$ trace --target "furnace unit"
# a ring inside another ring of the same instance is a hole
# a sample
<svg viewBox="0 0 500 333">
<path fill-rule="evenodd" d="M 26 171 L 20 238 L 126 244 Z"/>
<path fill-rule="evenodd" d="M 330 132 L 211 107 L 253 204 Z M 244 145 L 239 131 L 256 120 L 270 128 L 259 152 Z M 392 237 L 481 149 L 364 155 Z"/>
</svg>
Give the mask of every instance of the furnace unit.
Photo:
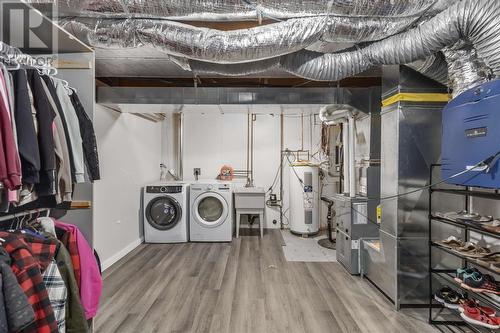
<svg viewBox="0 0 500 333">
<path fill-rule="evenodd" d="M 500 80 L 494 80 L 464 92 L 450 102 L 443 111 L 442 171 L 442 177 L 451 184 L 500 189 L 499 153 L 500 149 Z M 478 163 L 490 157 L 494 157 L 489 169 L 485 166 L 477 166 Z M 465 170 L 469 171 L 457 177 L 452 177 Z"/>
</svg>

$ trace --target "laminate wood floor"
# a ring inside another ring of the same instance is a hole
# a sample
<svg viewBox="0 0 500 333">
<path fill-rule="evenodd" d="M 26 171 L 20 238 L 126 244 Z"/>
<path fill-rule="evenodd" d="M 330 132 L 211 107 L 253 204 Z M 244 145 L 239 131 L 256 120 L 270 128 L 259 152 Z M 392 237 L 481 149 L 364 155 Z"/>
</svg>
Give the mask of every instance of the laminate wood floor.
<svg viewBox="0 0 500 333">
<path fill-rule="evenodd" d="M 358 277 L 351 277 L 338 263 L 316 263 L 286 262 L 282 250 L 283 240 L 279 230 L 267 231 L 263 239 L 253 235 L 243 236 L 229 244 L 201 243 L 142 245 L 105 272 L 103 297 L 99 314 L 95 321 L 96 332 L 101 333 L 191 332 L 238 333 L 252 332 L 256 333 L 299 332 L 312 333 L 321 332 L 378 333 L 401 332 L 416 333 L 439 332 L 427 324 L 423 318 L 407 311 L 395 312 L 391 304 L 370 285 Z"/>
</svg>

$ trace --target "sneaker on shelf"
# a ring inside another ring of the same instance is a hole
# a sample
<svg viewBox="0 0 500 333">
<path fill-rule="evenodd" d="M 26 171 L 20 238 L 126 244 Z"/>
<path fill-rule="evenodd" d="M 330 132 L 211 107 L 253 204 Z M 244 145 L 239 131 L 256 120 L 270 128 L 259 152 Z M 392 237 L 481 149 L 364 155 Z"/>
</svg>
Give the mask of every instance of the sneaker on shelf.
<svg viewBox="0 0 500 333">
<path fill-rule="evenodd" d="M 434 297 L 436 301 L 437 301 L 442 304 L 447 308 L 455 310 L 459 308 L 460 304 L 465 302 L 464 297 L 463 295 L 450 288 L 449 286 L 444 286 L 436 293 Z"/>
<path fill-rule="evenodd" d="M 457 269 L 455 280 L 458 283 L 463 283 L 465 278 L 474 274 L 477 273 L 482 274 L 477 269 L 473 267 L 473 268 L 464 267 L 464 268 Z"/>
<path fill-rule="evenodd" d="M 496 317 L 490 317 L 479 308 L 477 307 L 472 307 L 464 306 L 463 311 L 460 315 L 466 322 L 491 329 L 500 329 L 500 318 Z"/>
<path fill-rule="evenodd" d="M 479 272 L 475 272 L 472 274 L 464 277 L 463 283 L 461 283 L 461 287 L 472 291 L 476 293 L 489 293 L 497 295 L 500 295 L 500 287 L 499 282 L 495 281 L 495 279 L 490 275 L 484 275 Z"/>
<path fill-rule="evenodd" d="M 459 311 L 463 313 L 464 312 L 468 309 L 473 308 L 477 308 L 481 311 L 486 315 L 490 317 L 495 317 L 496 313 L 496 310 L 492 308 L 484 306 L 481 306 L 477 300 L 469 299 L 463 299 L 461 303 L 458 308 Z"/>
</svg>

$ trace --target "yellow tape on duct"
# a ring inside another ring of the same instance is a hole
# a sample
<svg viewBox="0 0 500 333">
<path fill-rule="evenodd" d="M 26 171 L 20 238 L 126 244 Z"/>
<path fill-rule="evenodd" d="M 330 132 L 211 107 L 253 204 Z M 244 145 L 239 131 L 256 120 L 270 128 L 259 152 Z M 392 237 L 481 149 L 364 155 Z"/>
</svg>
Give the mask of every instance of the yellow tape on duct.
<svg viewBox="0 0 500 333">
<path fill-rule="evenodd" d="M 442 102 L 447 103 L 451 98 L 450 94 L 440 93 L 400 93 L 386 99 L 382 101 L 382 107 L 386 107 L 398 102 L 402 101 L 417 102 Z"/>
</svg>

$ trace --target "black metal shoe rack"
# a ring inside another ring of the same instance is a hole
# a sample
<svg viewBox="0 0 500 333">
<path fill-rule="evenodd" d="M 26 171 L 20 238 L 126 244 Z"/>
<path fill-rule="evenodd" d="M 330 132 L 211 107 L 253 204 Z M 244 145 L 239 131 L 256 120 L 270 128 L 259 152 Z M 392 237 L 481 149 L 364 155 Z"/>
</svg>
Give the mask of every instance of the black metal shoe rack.
<svg viewBox="0 0 500 333">
<path fill-rule="evenodd" d="M 468 323 L 461 318 L 458 311 L 448 310 L 456 314 L 457 320 L 447 320 L 435 319 L 434 314 L 438 311 L 442 312 L 445 309 L 443 305 L 434 300 L 434 294 L 433 281 L 436 276 L 443 284 L 447 284 L 451 287 L 461 291 L 467 297 L 471 296 L 486 305 L 496 309 L 500 314 L 500 296 L 496 299 L 485 294 L 481 293 L 475 293 L 462 287 L 454 281 L 454 277 L 456 270 L 434 268 L 432 261 L 432 256 L 433 250 L 443 251 L 462 260 L 462 267 L 474 266 L 483 271 L 487 271 L 497 275 L 499 274 L 493 270 L 488 266 L 482 264 L 470 258 L 461 255 L 444 247 L 433 241 L 432 234 L 432 226 L 436 223 L 443 223 L 464 229 L 465 242 L 469 241 L 471 231 L 481 234 L 500 239 L 500 234 L 494 233 L 482 228 L 480 225 L 471 223 L 450 221 L 433 215 L 432 202 L 432 194 L 438 192 L 454 195 L 465 196 L 465 210 L 469 209 L 470 198 L 473 197 L 500 200 L 500 194 L 497 190 L 491 192 L 472 190 L 468 187 L 463 187 L 455 186 L 455 188 L 445 188 L 430 187 L 429 190 L 429 322 L 431 325 L 468 326 L 473 332 L 487 332 L 491 330 Z M 435 168 L 441 167 L 441 164 L 432 164 L 430 172 L 430 184 L 433 184 Z"/>
</svg>

